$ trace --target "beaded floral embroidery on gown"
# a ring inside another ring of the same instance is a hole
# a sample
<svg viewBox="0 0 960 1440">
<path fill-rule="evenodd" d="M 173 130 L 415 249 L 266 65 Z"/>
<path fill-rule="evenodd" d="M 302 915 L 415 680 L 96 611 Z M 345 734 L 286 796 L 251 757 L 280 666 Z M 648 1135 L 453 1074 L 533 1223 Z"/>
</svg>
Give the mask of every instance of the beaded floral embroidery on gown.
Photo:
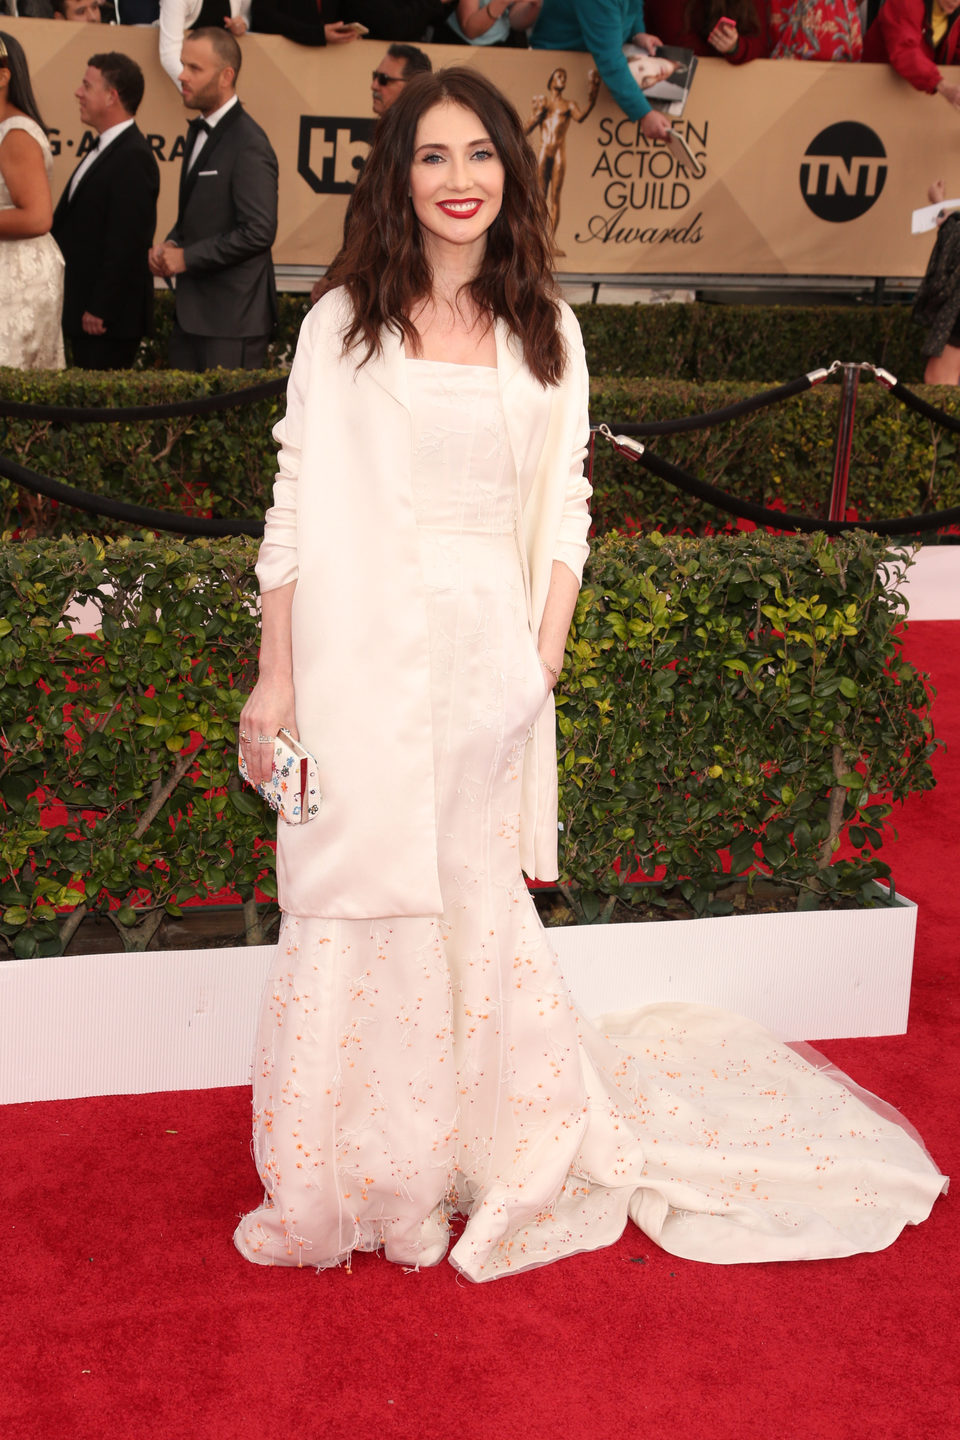
<svg viewBox="0 0 960 1440">
<path fill-rule="evenodd" d="M 61 325 L 64 261 L 54 238 L 50 233 L 35 237 L 0 239 L 0 365 L 25 369 L 59 369 L 65 366 Z M 39 125 L 27 116 L 13 116 L 0 123 L 0 144 L 12 129 L 23 129 L 36 141 L 43 153 L 48 183 L 52 176 L 52 157 L 47 137 Z M 14 208 L 6 183 L 0 173 L 0 209 Z"/>
<path fill-rule="evenodd" d="M 629 1216 L 665 1249 L 692 1258 L 722 1262 L 846 1254 L 889 1244 L 906 1222 L 924 1219 L 943 1183 L 923 1149 L 901 1129 L 751 1022 L 693 1006 L 663 1005 L 627 1018 L 628 1038 L 601 1034 L 578 1017 L 521 875 L 518 847 L 521 756 L 546 691 L 527 611 L 519 544 L 516 478 L 492 369 L 409 360 L 415 438 L 414 495 L 431 639 L 431 675 L 442 915 L 359 921 L 286 917 L 263 1005 L 254 1071 L 254 1150 L 266 1194 L 262 1205 L 239 1223 L 234 1242 L 255 1263 L 324 1267 L 346 1261 L 353 1250 L 379 1250 L 408 1267 L 438 1263 L 447 1253 L 453 1212 L 468 1218 L 449 1260 L 473 1280 L 489 1279 L 616 1241 Z"/>
</svg>

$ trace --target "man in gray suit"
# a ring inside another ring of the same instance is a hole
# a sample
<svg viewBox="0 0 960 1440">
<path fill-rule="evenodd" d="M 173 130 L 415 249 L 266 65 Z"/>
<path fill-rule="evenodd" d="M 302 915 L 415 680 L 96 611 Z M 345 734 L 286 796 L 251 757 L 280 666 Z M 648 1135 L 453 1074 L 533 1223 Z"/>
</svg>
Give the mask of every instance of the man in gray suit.
<svg viewBox="0 0 960 1440">
<path fill-rule="evenodd" d="M 214 368 L 262 368 L 276 319 L 276 293 L 271 248 L 277 229 L 278 167 L 276 156 L 264 131 L 249 117 L 237 98 L 235 85 L 241 62 L 240 47 L 230 32 L 210 27 L 190 32 L 183 41 L 180 80 L 185 108 L 201 112 L 188 128 L 181 178 L 177 221 L 166 240 L 150 250 L 151 273 L 176 282 L 176 322 L 167 353 L 170 367 L 192 371 Z"/>
</svg>

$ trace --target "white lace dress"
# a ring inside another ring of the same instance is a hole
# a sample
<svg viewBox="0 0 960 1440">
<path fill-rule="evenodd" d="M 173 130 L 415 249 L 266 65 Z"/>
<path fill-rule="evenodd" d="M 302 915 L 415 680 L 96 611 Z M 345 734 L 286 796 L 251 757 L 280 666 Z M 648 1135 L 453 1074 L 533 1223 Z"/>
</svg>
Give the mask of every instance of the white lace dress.
<svg viewBox="0 0 960 1440">
<path fill-rule="evenodd" d="M 65 363 L 61 323 L 64 263 L 61 253 L 52 235 L 25 238 L 3 238 L 0 242 L 0 365 L 26 369 L 62 369 Z M 43 154 L 48 183 L 52 176 L 52 155 L 46 135 L 38 124 L 26 116 L 13 116 L 0 123 L 0 145 L 12 129 L 23 129 L 37 142 Z M 14 208 L 5 180 L 0 172 L 0 209 Z"/>
<path fill-rule="evenodd" d="M 717 1263 L 847 1254 L 888 1245 L 906 1222 L 924 1219 L 944 1183 L 921 1146 L 899 1126 L 758 1027 L 733 1016 L 689 1006 L 659 1005 L 630 1018 L 630 1038 L 603 1035 L 578 1017 L 521 875 L 518 852 L 520 756 L 546 690 L 527 613 L 516 531 L 516 480 L 493 369 L 408 360 L 414 429 L 414 489 L 423 580 L 428 602 L 442 915 L 361 921 L 286 917 L 264 1002 L 254 1069 L 254 1150 L 266 1193 L 263 1204 L 240 1222 L 234 1241 L 254 1263 L 326 1267 L 373 1248 L 407 1266 L 436 1264 L 445 1256 L 472 1280 L 489 1279 L 615 1241 L 629 1217 L 672 1253 Z M 466 1216 L 463 1232 L 451 1247 L 451 1216 Z"/>
</svg>

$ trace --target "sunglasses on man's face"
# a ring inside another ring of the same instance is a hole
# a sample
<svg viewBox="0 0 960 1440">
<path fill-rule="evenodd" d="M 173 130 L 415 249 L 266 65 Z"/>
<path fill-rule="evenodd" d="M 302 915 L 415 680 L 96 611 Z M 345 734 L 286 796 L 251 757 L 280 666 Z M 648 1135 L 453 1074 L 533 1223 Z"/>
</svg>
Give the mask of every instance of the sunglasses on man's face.
<svg viewBox="0 0 960 1440">
<path fill-rule="evenodd" d="M 405 77 L 400 77 L 390 76 L 375 69 L 372 73 L 372 80 L 381 87 L 385 87 L 393 83 L 404 83 Z"/>
</svg>

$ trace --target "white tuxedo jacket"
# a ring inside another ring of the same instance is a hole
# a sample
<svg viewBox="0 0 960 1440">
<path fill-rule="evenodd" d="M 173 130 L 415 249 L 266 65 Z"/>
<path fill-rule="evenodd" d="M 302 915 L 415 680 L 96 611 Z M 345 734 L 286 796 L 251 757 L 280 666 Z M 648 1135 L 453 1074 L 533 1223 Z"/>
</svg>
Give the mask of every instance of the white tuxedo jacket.
<svg viewBox="0 0 960 1440">
<path fill-rule="evenodd" d="M 318 818 L 304 826 L 278 825 L 278 897 L 285 912 L 304 916 L 354 918 L 437 914 L 442 908 L 437 868 L 428 632 L 412 497 L 412 430 L 404 349 L 397 334 L 385 335 L 381 354 L 360 367 L 342 353 L 341 335 L 351 312 L 343 291 L 325 295 L 304 321 L 288 385 L 286 417 L 275 427 L 279 466 L 257 566 L 261 592 L 296 580 L 292 619 L 296 720 L 301 740 L 317 756 L 324 798 Z M 579 327 L 569 307 L 562 305 L 562 324 L 568 359 L 559 386 L 543 387 L 525 369 L 519 344 L 500 321 L 496 328 L 498 383 L 519 486 L 520 532 L 531 632 L 536 639 L 555 559 L 563 560 L 580 579 L 587 552 L 589 485 L 582 469 L 588 443 L 588 379 Z M 520 847 L 523 870 L 539 879 L 557 877 L 557 765 L 553 695 L 548 696 L 524 754 Z"/>
</svg>

